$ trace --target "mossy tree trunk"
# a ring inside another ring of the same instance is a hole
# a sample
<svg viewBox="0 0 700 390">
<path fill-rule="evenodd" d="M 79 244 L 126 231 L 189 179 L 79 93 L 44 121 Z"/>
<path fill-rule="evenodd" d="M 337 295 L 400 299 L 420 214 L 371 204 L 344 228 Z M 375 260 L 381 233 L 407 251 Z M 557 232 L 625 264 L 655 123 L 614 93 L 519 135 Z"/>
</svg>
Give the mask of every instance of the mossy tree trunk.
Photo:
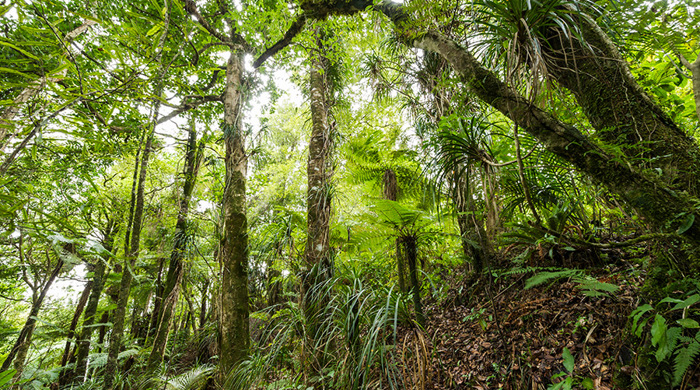
<svg viewBox="0 0 700 390">
<path fill-rule="evenodd" d="M 697 196 L 700 192 L 700 151 L 694 140 L 686 134 L 638 84 L 631 73 L 629 66 L 607 34 L 588 16 L 577 14 L 578 23 L 584 43 L 577 38 L 567 39 L 560 29 L 550 29 L 549 45 L 542 45 L 548 62 L 549 76 L 572 93 L 595 129 L 597 138 L 606 143 L 620 148 L 630 163 L 639 168 L 657 168 L 662 170 L 664 181 L 673 188 Z"/>
<path fill-rule="evenodd" d="M 249 342 L 248 251 L 248 243 L 246 205 L 246 186 L 247 156 L 245 150 L 245 138 L 243 132 L 242 111 L 245 99 L 243 78 L 244 74 L 244 53 L 240 51 L 231 51 L 226 70 L 226 82 L 224 94 L 224 125 L 225 161 L 226 171 L 225 186 L 222 203 L 223 225 L 223 235 L 220 247 L 220 262 L 222 275 L 219 323 L 220 359 L 220 371 L 223 377 L 234 369 L 236 365 L 248 355 Z"/>
<path fill-rule="evenodd" d="M 483 221 L 481 217 L 477 217 L 476 212 L 476 205 L 473 198 L 471 181 L 472 170 L 469 166 L 462 169 L 455 169 L 456 172 L 461 171 L 462 173 L 456 178 L 455 187 L 453 193 L 453 200 L 457 213 L 457 220 L 460 233 L 462 247 L 465 257 L 472 259 L 472 265 L 475 273 L 481 273 L 491 254 L 492 248 L 483 227 Z"/>
<path fill-rule="evenodd" d="M 421 286 L 419 281 L 417 263 L 417 237 L 414 235 L 409 234 L 398 237 L 405 253 L 411 282 L 411 289 L 416 319 L 419 325 L 424 326 L 425 324 L 425 315 L 423 311 L 422 302 L 420 294 L 421 290 Z"/>
<path fill-rule="evenodd" d="M 322 326 L 326 319 L 324 286 L 332 274 L 330 243 L 331 187 L 332 166 L 330 161 L 331 143 L 329 112 L 331 106 L 333 85 L 329 77 L 330 69 L 330 60 L 325 57 L 327 49 L 324 44 L 324 31 L 322 27 L 317 27 L 315 32 L 316 36 L 316 48 L 311 55 L 310 84 L 310 103 L 312 128 L 309 145 L 309 155 L 307 168 L 307 239 L 304 255 L 305 262 L 302 274 L 302 307 L 306 318 L 307 328 L 308 353 L 304 356 L 309 372 L 305 373 L 306 377 L 321 377 L 327 358 L 324 351 L 327 340 L 323 340 Z"/>
<path fill-rule="evenodd" d="M 204 146 L 203 142 L 197 146 L 197 134 L 193 119 L 191 122 L 186 150 L 185 163 L 183 175 L 185 179 L 182 196 L 179 203 L 179 209 L 175 229 L 174 247 L 172 251 L 166 279 L 162 295 L 163 299 L 160 306 L 160 312 L 154 314 L 159 318 L 152 349 L 147 365 L 147 371 L 151 372 L 157 368 L 163 358 L 171 324 L 171 320 L 178 298 L 180 285 L 184 270 L 184 259 L 187 248 L 188 232 L 187 224 L 191 197 L 195 186 Z"/>
</svg>

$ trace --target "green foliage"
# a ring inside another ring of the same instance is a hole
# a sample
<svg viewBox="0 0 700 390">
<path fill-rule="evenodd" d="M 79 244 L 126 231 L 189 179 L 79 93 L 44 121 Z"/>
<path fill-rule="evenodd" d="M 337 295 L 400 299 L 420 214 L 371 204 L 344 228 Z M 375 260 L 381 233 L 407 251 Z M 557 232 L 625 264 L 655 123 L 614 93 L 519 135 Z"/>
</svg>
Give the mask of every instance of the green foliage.
<svg viewBox="0 0 700 390">
<path fill-rule="evenodd" d="M 319 286 L 315 293 L 327 297 L 323 308 L 319 308 L 319 312 L 326 313 L 318 334 L 311 339 L 323 344 L 306 346 L 307 336 L 306 318 L 296 303 L 289 302 L 275 312 L 267 315 L 270 325 L 265 331 L 254 353 L 233 372 L 228 375 L 227 388 L 242 389 L 270 382 L 268 378 L 280 371 L 279 366 L 285 367 L 307 351 L 323 351 L 333 357 L 321 371 L 325 373 L 323 378 L 311 378 L 312 382 L 322 380 L 325 384 L 334 388 L 358 389 L 367 387 L 371 383 L 390 389 L 402 388 L 399 369 L 395 362 L 399 357 L 395 356 L 396 332 L 397 326 L 409 320 L 406 298 L 389 289 L 366 288 L 359 278 L 350 274 L 349 279 L 334 279 Z M 278 385 L 285 383 L 293 389 L 298 382 L 292 376 L 273 382 Z"/>
<path fill-rule="evenodd" d="M 568 348 L 566 347 L 562 350 L 563 365 L 566 371 L 558 373 L 552 377 L 552 380 L 564 377 L 564 379 L 556 383 L 551 384 L 548 388 L 548 390 L 570 390 L 578 386 L 582 388 L 591 390 L 595 388 L 593 381 L 589 378 L 583 378 L 577 375 L 574 375 L 575 365 L 575 359 Z"/>
<path fill-rule="evenodd" d="M 656 309 L 648 304 L 641 305 L 630 314 L 632 334 L 640 338 L 648 328 L 650 339 L 650 348 L 657 363 L 672 362 L 671 384 L 675 387 L 679 385 L 700 353 L 700 326 L 696 320 L 690 317 L 697 313 L 697 309 L 691 307 L 700 301 L 700 294 L 693 294 L 684 299 L 680 299 L 669 297 L 662 299 L 658 304 Z M 667 303 L 675 305 L 662 312 L 660 308 L 668 307 Z M 681 317 L 672 322 L 670 319 L 678 316 L 680 311 Z M 651 323 L 650 327 L 646 326 Z"/>
<path fill-rule="evenodd" d="M 525 0 L 480 0 L 475 2 L 477 16 L 474 20 L 477 25 L 474 34 L 480 37 L 479 45 L 483 47 L 486 54 L 487 62 L 498 64 L 504 63 L 506 77 L 509 81 L 525 83 L 534 97 L 538 95 L 540 80 L 546 80 L 551 65 L 547 58 L 544 48 L 550 45 L 550 36 L 554 30 L 558 40 L 565 42 L 576 39 L 586 44 L 580 31 L 578 19 L 582 13 L 598 12 L 596 4 L 590 1 L 554 0 L 533 1 Z"/>
<path fill-rule="evenodd" d="M 538 272 L 527 280 L 525 284 L 525 289 L 529 289 L 543 284 L 557 281 L 561 279 L 569 279 L 576 284 L 576 288 L 580 289 L 584 295 L 591 297 L 602 297 L 609 296 L 613 293 L 619 290 L 619 286 L 604 282 L 601 282 L 595 278 L 585 275 L 585 271 L 576 269 L 565 269 L 553 271 Z"/>
<path fill-rule="evenodd" d="M 0 389 L 4 389 L 4 388 L 8 387 L 8 383 L 11 381 L 14 376 L 17 370 L 11 369 L 0 373 Z"/>
<path fill-rule="evenodd" d="M 206 385 L 208 380 L 215 372 L 215 367 L 206 365 L 200 365 L 192 368 L 180 374 L 172 376 L 166 375 L 155 376 L 151 378 L 148 378 L 137 386 L 137 390 L 155 389 L 156 388 L 166 390 L 200 390 Z"/>
</svg>

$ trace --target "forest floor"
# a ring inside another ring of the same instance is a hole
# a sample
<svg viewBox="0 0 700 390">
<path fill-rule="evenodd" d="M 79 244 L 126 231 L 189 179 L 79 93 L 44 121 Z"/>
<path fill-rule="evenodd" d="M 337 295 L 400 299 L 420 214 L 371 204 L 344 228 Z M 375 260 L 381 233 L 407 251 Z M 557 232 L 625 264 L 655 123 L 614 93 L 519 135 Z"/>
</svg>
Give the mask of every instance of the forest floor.
<svg viewBox="0 0 700 390">
<path fill-rule="evenodd" d="M 482 278 L 476 285 L 471 281 L 465 281 L 451 288 L 450 298 L 439 303 L 432 302 L 427 305 L 428 321 L 425 331 L 432 355 L 426 388 L 441 389 L 544 389 L 569 377 L 575 388 L 590 388 L 604 390 L 629 388 L 638 376 L 636 346 L 630 344 L 628 317 L 639 303 L 640 291 L 644 282 L 644 272 L 638 264 L 619 262 L 617 266 L 586 271 L 588 275 L 600 281 L 620 286 L 614 293 L 593 297 L 570 279 L 549 282 L 530 289 L 524 289 L 525 282 L 534 273 L 514 274 L 492 278 Z M 575 360 L 573 374 L 565 370 L 563 354 L 566 346 Z M 697 369 L 691 382 L 700 383 L 700 374 Z"/>
</svg>

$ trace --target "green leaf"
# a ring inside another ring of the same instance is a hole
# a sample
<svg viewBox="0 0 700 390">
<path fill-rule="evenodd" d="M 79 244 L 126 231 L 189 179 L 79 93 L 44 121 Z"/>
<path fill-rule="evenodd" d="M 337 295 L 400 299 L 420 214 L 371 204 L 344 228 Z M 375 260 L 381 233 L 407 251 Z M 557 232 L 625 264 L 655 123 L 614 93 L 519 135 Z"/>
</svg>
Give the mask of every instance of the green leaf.
<svg viewBox="0 0 700 390">
<path fill-rule="evenodd" d="M 2 41 L 0 41 L 0 45 L 3 45 L 11 48 L 23 54 L 24 55 L 37 61 L 40 61 L 40 59 L 32 54 L 8 42 Z"/>
<path fill-rule="evenodd" d="M 700 301 L 700 294 L 696 294 L 689 297 L 683 301 L 682 302 L 678 302 L 671 310 L 675 310 L 684 309 Z"/>
<path fill-rule="evenodd" d="M 0 387 L 1 387 L 8 383 L 14 376 L 17 370 L 11 369 L 0 373 Z"/>
<path fill-rule="evenodd" d="M 160 22 L 155 25 L 147 32 L 146 36 L 151 36 L 155 34 L 163 27 L 163 23 L 161 22 Z"/>
<path fill-rule="evenodd" d="M 595 389 L 595 385 L 592 379 L 590 378 L 584 378 L 581 382 L 581 386 L 588 390 L 592 390 Z"/>
<path fill-rule="evenodd" d="M 683 328 L 690 329 L 695 329 L 700 328 L 700 324 L 695 320 L 687 318 L 684 318 L 677 321 Z"/>
<path fill-rule="evenodd" d="M 693 225 L 695 218 L 694 214 L 687 214 L 685 218 L 677 230 L 677 234 L 682 234 L 686 232 Z"/>
<path fill-rule="evenodd" d="M 574 358 L 568 348 L 565 347 L 562 352 L 563 362 L 564 366 L 569 373 L 573 373 L 575 362 Z"/>
<path fill-rule="evenodd" d="M 35 79 L 35 76 L 25 73 L 11 69 L 3 67 L 0 67 L 0 72 L 3 72 L 16 74 L 32 80 Z"/>
<path fill-rule="evenodd" d="M 664 317 L 658 314 L 656 314 L 654 322 L 651 329 L 652 341 L 652 345 L 656 346 L 665 341 L 666 332 L 667 330 L 667 326 L 666 321 Z"/>
</svg>

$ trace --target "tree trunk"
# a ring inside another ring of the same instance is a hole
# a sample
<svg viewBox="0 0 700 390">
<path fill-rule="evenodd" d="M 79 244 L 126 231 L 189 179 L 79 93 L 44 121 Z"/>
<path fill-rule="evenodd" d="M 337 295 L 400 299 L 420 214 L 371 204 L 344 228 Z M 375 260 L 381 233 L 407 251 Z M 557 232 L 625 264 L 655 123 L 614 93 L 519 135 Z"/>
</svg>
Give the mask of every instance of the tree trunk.
<svg viewBox="0 0 700 390">
<path fill-rule="evenodd" d="M 222 277 L 221 286 L 221 300 L 219 320 L 220 354 L 220 372 L 223 377 L 248 355 L 249 343 L 248 250 L 247 218 L 246 213 L 246 183 L 247 159 L 242 118 L 242 110 L 245 99 L 243 90 L 244 52 L 232 51 L 226 68 L 226 85 L 224 93 L 224 131 L 226 178 L 222 203 L 223 215 L 223 235 L 220 247 Z"/>
<path fill-rule="evenodd" d="M 682 53 L 676 52 L 681 62 L 691 73 L 691 78 L 696 111 L 697 118 L 700 122 L 700 53 L 698 53 L 696 60 L 691 64 Z"/>
<path fill-rule="evenodd" d="M 154 335 L 157 330 L 157 328 L 160 318 L 160 314 L 162 310 L 162 305 L 164 290 L 164 285 L 162 279 L 165 258 L 160 256 L 159 263 L 158 274 L 156 282 L 156 287 L 154 301 L 154 305 L 148 327 L 147 335 L 147 339 L 144 345 L 148 345 L 148 338 Z"/>
<path fill-rule="evenodd" d="M 323 287 L 332 274 L 329 228 L 332 202 L 330 186 L 332 171 L 329 158 L 331 147 L 330 127 L 328 120 L 332 86 L 328 77 L 330 67 L 328 59 L 324 57 L 326 49 L 322 43 L 323 33 L 322 28 L 318 27 L 315 32 L 318 53 L 311 54 L 310 85 L 310 102 L 312 129 L 309 145 L 309 155 L 307 169 L 307 239 L 304 256 L 305 264 L 301 277 L 302 281 L 302 308 L 306 317 L 307 329 L 308 354 L 304 358 L 308 367 L 307 377 L 321 377 L 327 359 L 323 350 L 325 344 L 320 338 L 322 325 L 326 317 Z"/>
<path fill-rule="evenodd" d="M 203 330 L 206 322 L 207 310 L 207 300 L 209 284 L 209 280 L 204 281 L 204 286 L 202 290 L 202 298 L 200 310 L 199 321 L 199 327 L 200 331 Z"/>
<path fill-rule="evenodd" d="M 104 276 L 106 268 L 106 264 L 102 259 L 98 259 L 95 267 L 92 281 L 93 285 L 84 314 L 84 318 L 81 333 L 78 342 L 78 347 L 76 360 L 76 364 L 73 376 L 77 381 L 81 382 L 85 381 L 85 377 L 87 366 L 87 358 L 89 353 L 92 335 L 94 327 L 93 327 L 100 297 L 104 286 Z M 113 239 L 110 234 L 109 238 L 110 244 L 110 249 L 107 248 L 107 245 L 102 245 L 111 252 L 111 243 Z"/>
<path fill-rule="evenodd" d="M 485 165 L 482 171 L 482 184 L 486 213 L 486 234 L 488 242 L 494 242 L 501 229 L 500 214 L 500 206 L 497 193 L 497 185 L 495 168 L 488 165 Z"/>
<path fill-rule="evenodd" d="M 33 300 L 31 309 L 23 327 L 19 334 L 17 339 L 0 369 L 0 372 L 7 371 L 14 360 L 14 368 L 16 371 L 14 378 L 19 378 L 22 372 L 27 353 L 31 344 L 31 341 L 35 327 L 38 314 L 48 291 L 60 272 L 63 266 L 63 260 L 59 259 L 57 263 L 42 289 L 36 300 Z"/>
<path fill-rule="evenodd" d="M 63 384 L 67 383 L 67 378 L 69 377 L 71 370 L 66 369 L 65 367 L 72 358 L 71 351 L 71 346 L 72 340 L 75 336 L 78 322 L 82 314 L 91 292 L 93 284 L 93 280 L 89 280 L 86 284 L 77 304 L 72 321 L 70 325 L 64 350 L 61 360 L 60 366 L 63 367 L 59 376 L 59 384 Z"/>
<path fill-rule="evenodd" d="M 472 196 L 471 183 L 471 168 L 466 167 L 456 180 L 453 200 L 458 214 L 457 219 L 463 251 L 466 258 L 471 258 L 474 272 L 478 274 L 482 272 L 486 264 L 491 253 L 491 246 L 483 226 L 483 220 L 476 217 L 476 206 Z M 460 171 L 459 168 L 454 171 Z"/>
<path fill-rule="evenodd" d="M 148 360 L 147 371 L 151 372 L 159 366 L 163 358 L 170 328 L 172 315 L 178 299 L 180 285 L 183 274 L 184 267 L 183 263 L 187 248 L 188 230 L 187 224 L 191 197 L 195 186 L 204 146 L 203 142 L 197 146 L 197 133 L 192 119 L 185 158 L 183 194 L 181 200 L 175 228 L 175 241 L 173 250 L 171 254 L 168 271 L 163 291 L 162 310 L 154 315 L 159 316 L 158 324 L 152 350 Z"/>
<path fill-rule="evenodd" d="M 395 241 L 395 251 L 399 289 L 401 292 L 405 293 L 409 291 L 406 261 L 406 257 L 398 238 Z M 382 180 L 383 184 L 383 195 L 386 200 L 396 201 L 398 196 L 398 183 L 396 175 L 392 169 L 389 168 L 385 170 Z"/>
<path fill-rule="evenodd" d="M 697 144 L 648 96 L 635 80 L 627 63 L 611 40 L 590 17 L 576 12 L 579 27 L 585 42 L 583 46 L 577 38 L 564 38 L 561 30 L 552 28 L 549 32 L 551 36 L 547 45 L 541 46 L 549 62 L 548 73 L 561 85 L 572 92 L 591 124 L 597 131 L 596 136 L 607 144 L 622 146 L 621 150 L 637 168 L 659 168 L 663 170 L 662 179 L 676 190 L 686 191 L 696 197 L 700 192 L 698 178 L 700 174 L 700 151 Z"/>
<path fill-rule="evenodd" d="M 141 158 L 136 195 L 132 194 L 133 214 L 131 229 L 127 229 L 127 237 L 131 233 L 125 244 L 125 251 L 126 255 L 121 279 L 117 304 L 112 316 L 113 326 L 108 351 L 108 357 L 104 372 L 104 390 L 111 390 L 116 372 L 118 355 L 121 348 L 127 307 L 133 275 L 133 269 L 140 250 L 140 237 L 144 204 L 145 182 L 150 154 L 155 133 L 155 125 L 148 134 Z M 155 112 L 159 111 L 156 107 Z"/>
<path fill-rule="evenodd" d="M 409 235 L 400 237 L 401 243 L 405 252 L 408 265 L 412 288 L 412 292 L 415 314 L 416 312 L 416 319 L 419 325 L 424 326 L 425 324 L 425 316 L 423 311 L 420 293 L 421 287 L 418 276 L 417 263 L 417 240 L 415 236 Z"/>
</svg>

